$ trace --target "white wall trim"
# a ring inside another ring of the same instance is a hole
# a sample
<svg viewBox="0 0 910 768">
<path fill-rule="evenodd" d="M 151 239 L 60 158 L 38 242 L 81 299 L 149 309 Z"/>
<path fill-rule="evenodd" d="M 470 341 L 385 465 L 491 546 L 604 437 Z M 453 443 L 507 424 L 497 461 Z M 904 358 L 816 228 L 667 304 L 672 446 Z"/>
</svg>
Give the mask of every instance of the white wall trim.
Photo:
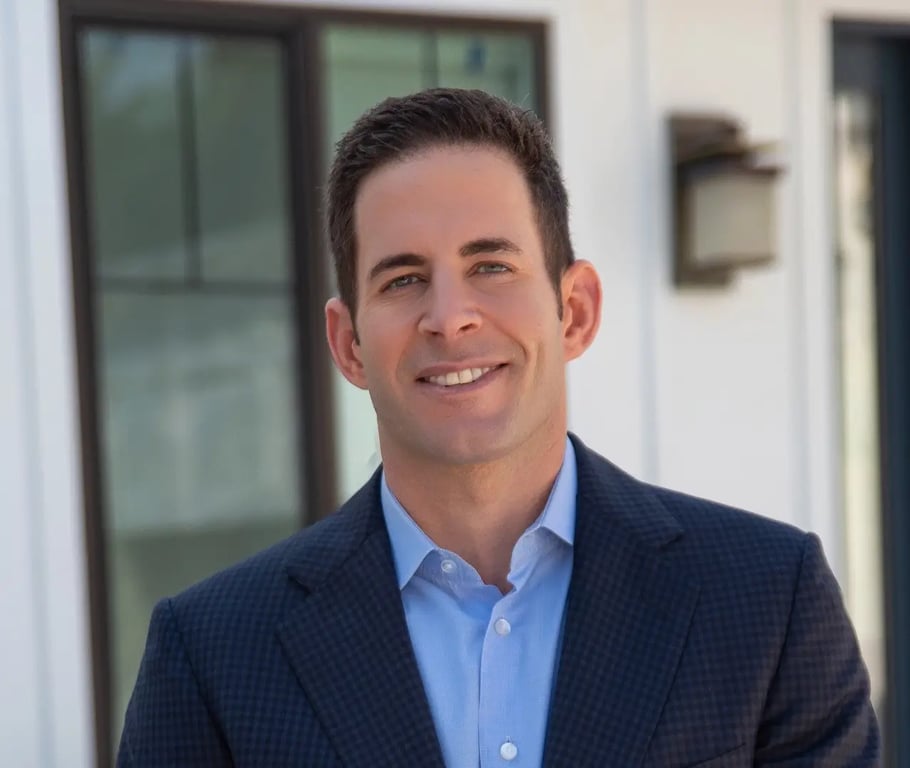
<svg viewBox="0 0 910 768">
<path fill-rule="evenodd" d="M 5 514 L 0 549 L 0 611 L 3 646 L 0 656 L 0 676 L 5 690 L 17 693 L 0 701 L 0 764 L 29 767 L 48 764 L 47 751 L 42 736 L 41 719 L 46 707 L 48 681 L 43 673 L 43 622 L 36 522 L 29 513 L 33 506 L 33 483 L 29 472 L 38 459 L 33 439 L 34 417 L 30 383 L 33 376 L 27 328 L 22 321 L 24 316 L 22 254 L 24 250 L 23 207 L 19 192 L 23 179 L 17 81 L 19 68 L 17 42 L 12 33 L 16 25 L 16 9 L 11 0 L 0 0 L 0 372 L 0 425 L 0 488 L 4 489 Z"/>
<path fill-rule="evenodd" d="M 809 527 L 822 537 L 833 570 L 841 579 L 845 571 L 843 537 L 843 507 L 840 466 L 841 446 L 839 421 L 840 408 L 838 394 L 837 279 L 833 247 L 833 192 L 830 155 L 832 151 L 830 104 L 832 96 L 830 33 L 830 17 L 819 5 L 806 4 L 799 30 L 800 66 L 796 69 L 803 74 L 800 145 L 803 151 L 801 198 L 803 287 L 802 305 L 806 333 L 804 353 L 808 447 Z"/>
<path fill-rule="evenodd" d="M 780 83 L 784 104 L 787 141 L 784 152 L 790 161 L 782 190 L 781 203 L 785 241 L 781 246 L 793 259 L 790 284 L 790 326 L 794 341 L 791 347 L 791 364 L 793 372 L 790 412 L 792 428 L 795 435 L 794 460 L 789 476 L 794 510 L 800 519 L 794 521 L 804 527 L 814 528 L 818 521 L 814 520 L 809 466 L 810 462 L 811 427 L 807 415 L 811 394 L 808 388 L 807 354 L 808 344 L 806 320 L 803 304 L 806 288 L 805 262 L 801 257 L 805 229 L 800 207 L 804 192 L 804 146 L 800 129 L 803 118 L 802 96 L 805 85 L 799 60 L 800 44 L 800 20 L 798 3 L 783 0 L 784 77 Z M 832 538 L 829 534 L 826 539 L 831 542 Z"/>
<path fill-rule="evenodd" d="M 9 0 L 16 10 L 13 39 L 17 42 L 16 112 L 8 118 L 18 122 L 23 172 L 16 194 L 21 200 L 22 251 L 16 255 L 22 272 L 20 318 L 24 326 L 21 336 L 30 347 L 31 390 L 27 395 L 33 404 L 29 462 L 30 506 L 23 511 L 32 518 L 37 534 L 35 604 L 43 614 L 40 620 L 43 674 L 48 682 L 40 727 L 51 766 L 89 766 L 94 764 L 93 714 L 89 644 L 89 617 L 78 433 L 78 401 L 73 314 L 73 296 L 66 197 L 59 40 L 56 3 L 51 0 Z"/>
<path fill-rule="evenodd" d="M 642 172 L 631 176 L 636 180 L 637 230 L 640 246 L 638 260 L 640 345 L 639 376 L 641 435 L 641 464 L 640 477 L 648 482 L 657 483 L 660 477 L 658 442 L 659 438 L 659 403 L 657 391 L 657 367 L 656 330 L 657 293 L 662 283 L 670 277 L 664 246 L 669 237 L 669 180 L 662 170 L 667 167 L 662 125 L 653 123 L 652 117 L 655 113 L 652 97 L 651 49 L 648 22 L 652 0 L 629 0 L 634 55 L 630 68 L 636 81 L 630 106 L 634 118 L 637 146 L 636 157 Z M 665 222 L 664 231 L 655 226 L 655 220 Z"/>
</svg>

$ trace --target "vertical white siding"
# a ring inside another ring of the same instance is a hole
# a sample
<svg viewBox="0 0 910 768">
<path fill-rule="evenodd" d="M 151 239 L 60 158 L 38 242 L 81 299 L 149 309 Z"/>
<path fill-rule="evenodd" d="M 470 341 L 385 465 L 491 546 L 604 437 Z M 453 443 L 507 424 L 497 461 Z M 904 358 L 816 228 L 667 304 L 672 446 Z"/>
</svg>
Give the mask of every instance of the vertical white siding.
<svg viewBox="0 0 910 768">
<path fill-rule="evenodd" d="M 793 478 L 790 468 L 800 464 L 804 433 L 792 410 L 797 378 L 792 285 L 799 261 L 789 231 L 793 218 L 781 215 L 777 261 L 773 266 L 739 274 L 732 287 L 717 289 L 673 289 L 669 270 L 671 247 L 668 145 L 658 131 L 669 112 L 700 110 L 727 114 L 743 122 L 751 139 L 780 141 L 788 148 L 787 161 L 795 165 L 789 134 L 787 93 L 789 74 L 785 72 L 788 17 L 783 0 L 761 3 L 750 0 L 650 0 L 648 29 L 653 99 L 647 119 L 653 132 L 651 150 L 658 159 L 663 176 L 654 179 L 654 212 L 660 236 L 657 253 L 660 268 L 655 289 L 659 482 L 805 526 L 810 521 L 799 503 L 801 478 Z M 780 209 L 786 215 L 792 174 L 778 184 Z"/>
<path fill-rule="evenodd" d="M 78 478 L 79 464 L 71 286 L 66 209 L 56 5 L 52 0 L 1 0 L 0 7 L 0 308 L 0 413 L 0 485 L 4 490 L 3 534 L 0 538 L 4 630 L 0 635 L 1 690 L 0 699 L 0 761 L 3 765 L 90 766 L 93 762 L 86 584 L 82 515 Z"/>
<path fill-rule="evenodd" d="M 17 39 L 13 36 L 15 16 L 12 0 L 0 0 L 0 426 L 0 486 L 4 510 L 0 516 L 4 528 L 0 537 L 0 682 L 0 764 L 29 767 L 42 765 L 41 715 L 47 686 L 42 673 L 41 612 L 36 604 L 38 559 L 35 522 L 29 513 L 33 506 L 28 471 L 36 456 L 30 440 L 34 426 L 30 413 L 30 349 L 22 295 L 22 265 L 18 257 L 23 241 L 22 210 L 18 193 L 22 178 L 19 126 L 14 118 L 17 112 Z"/>
<path fill-rule="evenodd" d="M 592 348 L 569 368 L 570 425 L 588 444 L 635 474 L 654 479 L 653 387 L 648 375 L 653 358 L 651 326 L 651 294 L 647 287 L 652 268 L 650 256 L 642 252 L 641 243 L 650 226 L 644 204 L 651 194 L 646 175 L 647 157 L 640 116 L 641 103 L 646 96 L 643 66 L 647 63 L 640 46 L 643 41 L 640 12 L 635 2 L 572 2 L 561 5 L 554 36 L 553 109 L 557 146 L 570 195 L 572 232 L 577 256 L 592 261 L 603 283 L 604 309 L 600 333 Z"/>
</svg>

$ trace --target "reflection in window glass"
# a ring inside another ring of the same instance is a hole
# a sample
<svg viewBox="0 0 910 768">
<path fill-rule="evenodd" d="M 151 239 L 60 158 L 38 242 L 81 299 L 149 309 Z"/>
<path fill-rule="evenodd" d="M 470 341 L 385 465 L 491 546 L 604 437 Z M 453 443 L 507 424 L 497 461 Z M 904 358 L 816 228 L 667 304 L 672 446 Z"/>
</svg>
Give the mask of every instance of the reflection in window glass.
<svg viewBox="0 0 910 768">
<path fill-rule="evenodd" d="M 874 205 L 874 137 L 876 117 L 872 99 L 868 93 L 843 91 L 835 97 L 836 192 L 840 295 L 840 343 L 842 410 L 845 532 L 847 559 L 846 598 L 871 677 L 873 702 L 880 714 L 885 701 L 886 687 L 885 629 L 883 609 L 879 428 L 878 377 L 876 308 Z"/>
<path fill-rule="evenodd" d="M 300 517 L 300 486 L 293 358 L 294 344 L 283 53 L 278 41 L 249 38 L 221 38 L 92 29 L 82 34 L 82 89 L 88 106 L 85 129 L 89 174 L 97 370 L 108 571 L 109 632 L 112 656 L 113 739 L 116 743 L 143 649 L 150 612 L 157 601 L 296 530 Z"/>
<path fill-rule="evenodd" d="M 203 279 L 243 280 L 259 282 L 287 281 L 289 273 L 290 228 L 286 182 L 288 164 L 285 125 L 283 118 L 284 82 L 280 48 L 269 40 L 199 39 L 192 41 L 192 106 L 195 119 L 194 145 L 197 151 L 201 265 Z"/>
<path fill-rule="evenodd" d="M 374 26 L 335 24 L 326 29 L 324 39 L 326 158 L 332 158 L 335 143 L 361 113 L 386 97 L 405 95 L 426 88 L 440 86 L 483 89 L 531 109 L 538 109 L 539 95 L 536 91 L 535 44 L 528 34 L 517 32 L 494 32 L 424 28 L 414 29 Z M 335 371 L 334 392 L 339 497 L 346 498 L 362 484 L 380 462 L 374 412 L 368 394 L 353 387 Z"/>
<path fill-rule="evenodd" d="M 407 31 L 389 30 L 382 28 L 338 26 L 325 29 L 324 40 L 326 89 L 325 87 L 327 156 L 331 157 L 334 144 L 359 115 L 384 97 L 402 95 L 416 91 L 426 86 L 424 67 L 424 36 Z"/>
<path fill-rule="evenodd" d="M 515 103 L 532 108 L 536 106 L 534 88 L 533 45 L 531 40 L 523 36 L 495 34 L 446 33 L 438 35 L 438 60 L 439 82 L 442 86 L 485 90 L 502 96 Z"/>
<path fill-rule="evenodd" d="M 185 191 L 182 167 L 177 79 L 180 40 L 173 36 L 132 33 L 127 41 L 121 33 L 95 30 L 83 40 L 84 78 L 91 85 L 85 91 L 88 144 L 86 155 L 89 171 L 95 272 L 105 277 L 184 278 L 187 261 Z"/>
<path fill-rule="evenodd" d="M 294 431 L 287 415 L 292 402 L 290 312 L 285 296 L 243 296 L 211 294 L 137 294 L 127 290 L 102 292 L 100 305 L 102 365 L 105 401 L 105 462 L 110 529 L 132 535 L 163 529 L 187 530 L 215 523 L 228 525 L 293 517 L 296 506 Z"/>
</svg>

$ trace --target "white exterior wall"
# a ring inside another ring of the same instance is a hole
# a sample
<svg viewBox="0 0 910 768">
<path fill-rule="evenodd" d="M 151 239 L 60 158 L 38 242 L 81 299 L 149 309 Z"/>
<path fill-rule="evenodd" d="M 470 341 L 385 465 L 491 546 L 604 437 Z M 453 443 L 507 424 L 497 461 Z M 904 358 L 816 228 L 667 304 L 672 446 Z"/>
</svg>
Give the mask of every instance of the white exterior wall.
<svg viewBox="0 0 910 768">
<path fill-rule="evenodd" d="M 778 181 L 778 261 L 771 267 L 741 273 L 730 289 L 675 290 L 670 281 L 669 196 L 659 193 L 655 211 L 658 233 L 653 249 L 657 267 L 651 283 L 655 296 L 657 411 L 657 482 L 715 498 L 804 526 L 809 524 L 804 473 L 805 427 L 800 421 L 799 304 L 794 289 L 801 269 L 794 242 L 794 168 Z M 670 164 L 667 144 L 656 134 L 668 111 L 700 109 L 731 114 L 743 122 L 751 139 L 783 141 L 788 163 L 799 161 L 792 149 L 789 109 L 795 99 L 793 78 L 788 76 L 790 3 L 783 0 L 762 3 L 693 0 L 684 4 L 661 0 L 649 8 L 648 44 L 651 55 L 649 118 L 651 148 L 658 160 L 658 173 L 652 176 L 652 189 L 666 189 Z"/>
<path fill-rule="evenodd" d="M 550 72 L 554 131 L 572 201 L 572 223 L 577 253 L 595 263 L 603 279 L 606 305 L 600 337 L 586 356 L 570 368 L 570 424 L 590 445 L 645 479 L 738 505 L 820 532 L 837 575 L 844 573 L 840 492 L 830 129 L 830 21 L 835 16 L 910 22 L 910 0 L 449 0 L 339 4 L 343 7 L 549 19 L 552 30 Z M 0 0 L 0 486 L 4 504 L 0 553 L 0 765 L 85 767 L 93 764 L 87 594 L 78 452 L 78 419 L 56 13 L 54 0 Z M 670 283 L 669 163 L 662 123 L 669 109 L 720 109 L 744 120 L 753 138 L 783 141 L 788 172 L 780 184 L 780 257 L 774 266 L 741 275 L 734 286 L 723 291 L 676 291 Z"/>
<path fill-rule="evenodd" d="M 2 497 L 0 540 L 0 764 L 12 766 L 90 766 L 93 761 L 87 587 L 79 466 L 77 395 L 61 105 L 56 4 L 50 0 L 0 0 L 0 493 Z"/>
</svg>

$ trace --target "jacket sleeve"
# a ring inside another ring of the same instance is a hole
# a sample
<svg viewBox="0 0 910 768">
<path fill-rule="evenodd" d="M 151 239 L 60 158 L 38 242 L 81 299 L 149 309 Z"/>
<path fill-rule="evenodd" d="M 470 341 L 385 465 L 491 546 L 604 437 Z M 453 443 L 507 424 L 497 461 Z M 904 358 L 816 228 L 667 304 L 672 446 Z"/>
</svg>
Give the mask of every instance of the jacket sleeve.
<svg viewBox="0 0 910 768">
<path fill-rule="evenodd" d="M 805 766 L 825 766 L 829 768 L 864 768 L 880 765 L 880 743 L 878 729 L 871 703 L 868 673 L 861 657 L 854 631 L 846 612 L 839 587 L 825 560 L 818 538 L 810 533 L 806 538 L 785 639 L 775 677 L 770 688 L 756 742 L 755 765 L 793 768 Z"/>
<path fill-rule="evenodd" d="M 199 684 L 184 645 L 171 600 L 165 599 L 158 603 L 152 615 L 146 646 L 134 690 L 127 709 L 117 760 L 118 768 L 140 768 L 164 766 L 228 766 L 232 764 L 226 744 L 204 701 Z"/>
</svg>

